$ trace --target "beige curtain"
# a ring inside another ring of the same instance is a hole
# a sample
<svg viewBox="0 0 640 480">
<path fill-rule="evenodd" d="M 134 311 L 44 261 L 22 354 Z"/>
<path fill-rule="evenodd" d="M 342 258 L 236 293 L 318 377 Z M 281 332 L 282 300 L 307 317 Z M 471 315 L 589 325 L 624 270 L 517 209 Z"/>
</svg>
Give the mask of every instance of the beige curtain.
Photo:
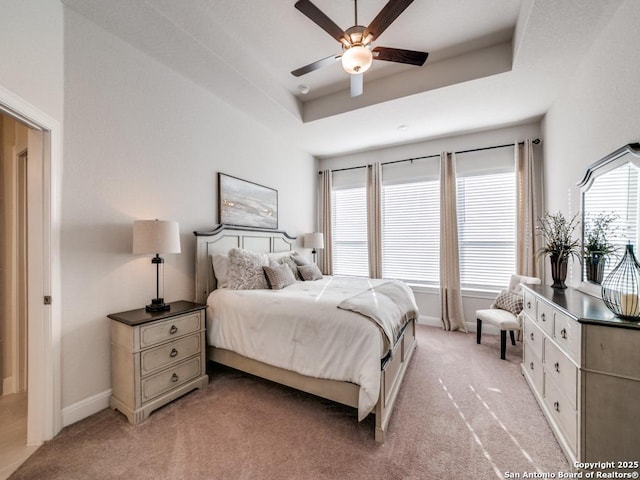
<svg viewBox="0 0 640 480">
<path fill-rule="evenodd" d="M 543 257 L 537 259 L 535 254 L 539 247 L 541 239 L 536 234 L 537 219 L 542 215 L 542 170 L 540 162 L 536 162 L 533 151 L 533 144 L 531 139 L 527 139 L 521 144 L 515 144 L 515 162 L 517 189 L 517 224 L 516 243 L 517 247 L 516 256 L 516 274 L 541 278 L 544 273 L 543 263 Z"/>
<path fill-rule="evenodd" d="M 319 195 L 320 217 L 320 231 L 324 233 L 324 249 L 320 250 L 319 261 L 320 268 L 323 274 L 328 275 L 332 275 L 332 189 L 332 170 L 324 170 L 322 173 L 322 180 L 320 183 Z"/>
<path fill-rule="evenodd" d="M 381 167 L 380 163 L 376 163 L 367 167 L 367 221 L 368 247 L 369 273 L 370 278 L 382 278 L 381 227 Z"/>
<path fill-rule="evenodd" d="M 454 153 L 442 152 L 440 163 L 440 208 L 441 212 L 440 225 L 440 287 L 441 317 L 444 330 L 459 330 L 467 332 L 464 316 L 460 283 L 458 239 L 455 158 Z"/>
</svg>

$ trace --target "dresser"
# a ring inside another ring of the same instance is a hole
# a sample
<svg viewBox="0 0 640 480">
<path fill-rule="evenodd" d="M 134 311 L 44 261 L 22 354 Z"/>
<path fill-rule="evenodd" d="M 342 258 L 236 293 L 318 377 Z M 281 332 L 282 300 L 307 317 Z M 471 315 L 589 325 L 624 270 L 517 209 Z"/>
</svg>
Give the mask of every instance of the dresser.
<svg viewBox="0 0 640 480">
<path fill-rule="evenodd" d="M 570 464 L 589 462 L 637 461 L 640 456 L 640 323 L 619 319 L 609 311 L 601 300 L 572 288 L 557 290 L 547 286 L 524 286 L 523 355 L 522 372 Z"/>
<path fill-rule="evenodd" d="M 151 412 L 195 388 L 205 389 L 208 383 L 206 372 L 205 341 L 205 305 L 184 301 L 170 303 L 170 310 L 163 312 L 147 312 L 145 308 L 107 315 L 111 320 L 112 392 L 110 407 L 123 413 L 133 425 L 145 420 Z"/>
</svg>

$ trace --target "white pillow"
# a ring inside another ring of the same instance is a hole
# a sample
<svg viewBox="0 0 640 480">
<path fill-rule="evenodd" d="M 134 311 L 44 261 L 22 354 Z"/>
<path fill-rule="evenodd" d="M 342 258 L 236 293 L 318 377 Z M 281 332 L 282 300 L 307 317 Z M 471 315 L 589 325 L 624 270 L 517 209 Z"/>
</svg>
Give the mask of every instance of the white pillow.
<svg viewBox="0 0 640 480">
<path fill-rule="evenodd" d="M 228 273 L 229 259 L 228 255 L 220 254 L 215 254 L 211 256 L 213 270 L 217 283 L 217 288 L 227 288 L 227 279 Z"/>
<path fill-rule="evenodd" d="M 262 266 L 269 266 L 269 259 L 267 255 L 263 253 L 256 253 L 241 249 L 233 248 L 228 252 L 229 264 L 227 274 L 227 288 L 238 290 L 263 289 L 269 289 L 269 287 Z"/>
</svg>

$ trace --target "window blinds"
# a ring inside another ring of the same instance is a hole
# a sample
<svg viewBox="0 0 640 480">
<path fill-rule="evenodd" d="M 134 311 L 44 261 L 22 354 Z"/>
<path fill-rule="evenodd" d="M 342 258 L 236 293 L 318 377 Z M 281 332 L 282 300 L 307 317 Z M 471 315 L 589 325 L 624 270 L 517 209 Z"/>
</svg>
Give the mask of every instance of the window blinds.
<svg viewBox="0 0 640 480">
<path fill-rule="evenodd" d="M 358 169 L 337 172 L 333 172 L 332 210 L 333 274 L 369 277 L 367 237 L 366 169 Z"/>
<path fill-rule="evenodd" d="M 457 205 L 460 271 L 461 284 L 463 288 L 491 287 L 504 288 L 508 285 L 511 274 L 515 273 L 516 190 L 515 183 L 515 172 L 466 176 L 457 179 Z"/>
</svg>

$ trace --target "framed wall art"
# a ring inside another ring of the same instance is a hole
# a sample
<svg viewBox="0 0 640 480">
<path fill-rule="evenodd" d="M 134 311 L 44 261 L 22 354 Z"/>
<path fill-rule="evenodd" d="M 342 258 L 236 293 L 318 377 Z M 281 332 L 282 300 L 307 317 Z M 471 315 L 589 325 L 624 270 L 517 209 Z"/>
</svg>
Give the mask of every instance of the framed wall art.
<svg viewBox="0 0 640 480">
<path fill-rule="evenodd" d="M 274 229 L 278 229 L 278 192 L 274 189 L 218 172 L 218 214 L 220 224 Z"/>
</svg>

